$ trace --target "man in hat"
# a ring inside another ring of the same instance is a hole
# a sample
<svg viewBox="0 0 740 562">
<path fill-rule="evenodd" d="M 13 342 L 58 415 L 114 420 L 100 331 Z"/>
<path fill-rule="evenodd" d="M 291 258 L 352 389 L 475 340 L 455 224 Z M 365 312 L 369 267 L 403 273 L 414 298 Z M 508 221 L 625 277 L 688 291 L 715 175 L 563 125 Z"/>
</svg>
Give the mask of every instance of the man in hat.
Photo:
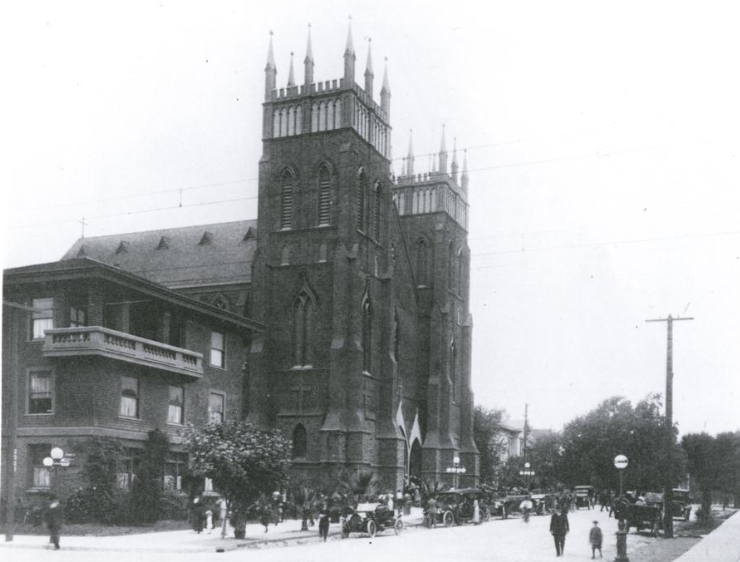
<svg viewBox="0 0 740 562">
<path fill-rule="evenodd" d="M 55 494 L 50 494 L 50 502 L 46 514 L 47 525 L 50 533 L 50 542 L 54 544 L 54 549 L 56 550 L 60 549 L 60 534 L 63 521 L 63 513 L 61 503 Z"/>
<path fill-rule="evenodd" d="M 568 510 L 568 506 L 563 506 L 560 513 L 554 512 L 551 518 L 550 528 L 550 532 L 554 539 L 557 556 L 562 556 L 564 551 L 565 538 L 569 530 L 569 524 L 567 514 Z"/>
</svg>

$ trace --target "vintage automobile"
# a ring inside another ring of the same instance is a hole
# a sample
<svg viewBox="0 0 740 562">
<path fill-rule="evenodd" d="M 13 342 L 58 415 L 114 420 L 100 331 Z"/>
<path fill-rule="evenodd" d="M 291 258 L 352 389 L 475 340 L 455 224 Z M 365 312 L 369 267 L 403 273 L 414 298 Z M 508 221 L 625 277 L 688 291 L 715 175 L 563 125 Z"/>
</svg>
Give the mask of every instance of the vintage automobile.
<svg viewBox="0 0 740 562">
<path fill-rule="evenodd" d="M 671 514 L 674 519 L 678 518 L 688 522 L 692 508 L 689 492 L 690 490 L 675 488 L 672 490 L 673 494 L 673 508 Z"/>
<path fill-rule="evenodd" d="M 630 504 L 627 510 L 626 527 L 627 532 L 633 527 L 639 532 L 644 529 L 648 529 L 652 536 L 657 537 L 659 532 L 663 527 L 662 521 L 663 505 L 663 494 L 648 492 L 635 502 Z"/>
<path fill-rule="evenodd" d="M 553 504 L 553 499 L 551 494 L 532 494 L 531 499 L 533 503 L 533 513 L 537 515 L 545 515 L 551 513 Z"/>
<path fill-rule="evenodd" d="M 383 504 L 375 503 L 360 503 L 354 511 L 345 517 L 342 526 L 342 538 L 347 538 L 352 533 L 362 533 L 374 537 L 376 534 L 392 528 L 396 534 L 400 534 L 403 530 L 404 526 L 403 522 L 400 518 L 396 518 L 394 511 Z"/>
<path fill-rule="evenodd" d="M 594 493 L 594 487 L 589 485 L 578 485 L 580 486 L 575 486 L 574 491 L 575 495 L 574 499 L 574 503 L 575 509 L 579 509 L 582 507 L 586 507 L 588 509 L 592 509 L 592 500 Z"/>
<path fill-rule="evenodd" d="M 487 493 L 479 488 L 463 488 L 444 491 L 437 494 L 438 502 L 441 508 L 452 512 L 455 524 L 459 525 L 473 521 L 474 515 L 474 502 L 478 500 L 480 522 L 484 522 L 490 520 L 490 511 L 486 499 Z"/>
</svg>

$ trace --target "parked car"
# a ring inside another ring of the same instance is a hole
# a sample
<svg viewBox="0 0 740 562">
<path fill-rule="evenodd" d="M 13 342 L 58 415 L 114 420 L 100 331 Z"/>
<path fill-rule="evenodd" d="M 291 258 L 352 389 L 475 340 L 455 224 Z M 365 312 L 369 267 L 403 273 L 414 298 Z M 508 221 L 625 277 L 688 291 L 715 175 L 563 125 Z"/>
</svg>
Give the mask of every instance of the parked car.
<svg viewBox="0 0 740 562">
<path fill-rule="evenodd" d="M 663 507 L 663 495 L 658 493 L 647 492 L 635 502 L 630 504 L 627 511 L 626 526 L 628 532 L 632 526 L 639 532 L 647 528 L 653 536 L 657 537 L 659 532 L 663 527 L 662 519 Z"/>
<path fill-rule="evenodd" d="M 533 512 L 537 515 L 545 515 L 551 513 L 552 509 L 553 499 L 551 494 L 532 494 L 531 499 L 533 503 Z"/>
<path fill-rule="evenodd" d="M 673 508 L 671 514 L 674 519 L 678 518 L 688 522 L 692 508 L 689 492 L 689 490 L 683 489 L 675 488 L 672 490 L 673 494 Z"/>
<path fill-rule="evenodd" d="M 581 485 L 579 486 L 575 486 L 574 491 L 575 492 L 574 505 L 576 509 L 580 509 L 581 507 L 585 507 L 588 509 L 592 509 L 592 500 L 594 493 L 594 487 L 589 485 Z"/>
<path fill-rule="evenodd" d="M 437 497 L 441 511 L 448 511 L 452 512 L 455 524 L 460 525 L 464 523 L 472 522 L 474 514 L 474 503 L 477 499 L 479 506 L 479 514 L 481 522 L 490 520 L 490 514 L 488 506 L 485 501 L 486 493 L 482 490 L 478 488 L 465 488 L 445 491 L 438 493 Z"/>
<path fill-rule="evenodd" d="M 352 533 L 362 533 L 373 537 L 378 533 L 392 528 L 396 534 L 400 534 L 403 530 L 404 526 L 403 522 L 400 518 L 396 518 L 393 510 L 389 509 L 385 504 L 373 503 L 360 503 L 357 507 L 344 521 L 342 528 L 342 538 L 347 538 Z"/>
</svg>

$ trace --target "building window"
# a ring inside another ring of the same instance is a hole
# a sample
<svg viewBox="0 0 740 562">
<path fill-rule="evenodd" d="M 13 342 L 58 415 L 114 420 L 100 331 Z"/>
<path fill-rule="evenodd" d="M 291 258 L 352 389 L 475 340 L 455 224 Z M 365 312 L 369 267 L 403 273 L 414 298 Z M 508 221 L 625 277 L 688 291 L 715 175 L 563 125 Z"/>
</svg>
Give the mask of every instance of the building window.
<svg viewBox="0 0 740 562">
<path fill-rule="evenodd" d="M 363 355 L 363 370 L 366 372 L 371 372 L 371 359 L 372 337 L 372 309 L 370 301 L 366 294 L 366 296 L 362 304 L 362 333 Z"/>
<path fill-rule="evenodd" d="M 225 338 L 223 333 L 214 331 L 211 334 L 210 364 L 215 367 L 224 368 L 225 366 Z"/>
<path fill-rule="evenodd" d="M 358 230 L 363 231 L 365 230 L 365 201 L 366 185 L 367 181 L 365 175 L 364 170 L 360 170 L 357 187 L 357 226 Z"/>
<path fill-rule="evenodd" d="M 183 415 L 184 409 L 184 387 L 180 386 L 169 386 L 169 391 L 168 414 L 167 422 L 171 424 L 175 424 L 182 425 L 184 419 Z"/>
<path fill-rule="evenodd" d="M 34 310 L 32 313 L 32 325 L 31 336 L 33 340 L 44 339 L 46 329 L 53 329 L 53 298 L 40 298 L 38 299 L 32 299 L 32 307 Z"/>
<path fill-rule="evenodd" d="M 427 241 L 423 237 L 416 242 L 416 265 L 417 285 L 428 285 L 429 259 L 429 246 Z"/>
<path fill-rule="evenodd" d="M 69 327 L 82 327 L 87 326 L 86 313 L 85 309 L 76 307 L 70 307 L 70 318 Z"/>
<path fill-rule="evenodd" d="M 187 466 L 187 457 L 183 454 L 173 454 L 172 458 L 165 463 L 164 484 L 164 490 L 182 490 L 182 479 L 185 473 Z"/>
<path fill-rule="evenodd" d="M 393 356 L 396 361 L 400 358 L 400 341 L 401 337 L 400 332 L 400 323 L 397 310 L 394 315 L 393 334 Z"/>
<path fill-rule="evenodd" d="M 124 490 L 131 490 L 133 483 L 136 478 L 136 471 L 138 464 L 138 456 L 136 450 L 127 449 L 124 458 L 120 459 L 117 471 L 117 488 Z"/>
<path fill-rule="evenodd" d="M 135 418 L 139 418 L 139 382 L 136 378 L 124 376 L 121 379 L 120 416 L 124 417 Z"/>
<path fill-rule="evenodd" d="M 373 235 L 376 241 L 380 239 L 380 215 L 381 193 L 381 186 L 379 182 L 376 182 L 373 189 Z"/>
<path fill-rule="evenodd" d="M 53 414 L 53 380 L 51 371 L 31 371 L 29 374 L 28 414 Z"/>
<path fill-rule="evenodd" d="M 31 486 L 37 488 L 49 488 L 51 483 L 50 469 L 43 465 L 43 458 L 50 456 L 51 444 L 35 444 L 29 446 L 29 456 L 32 469 L 31 480 Z"/>
<path fill-rule="evenodd" d="M 224 420 L 224 395 L 219 393 L 211 392 L 209 396 L 209 406 L 208 415 L 209 423 L 222 423 Z"/>
<path fill-rule="evenodd" d="M 330 225 L 331 197 L 331 180 L 329 171 L 326 166 L 322 166 L 319 172 L 319 226 L 326 226 Z"/>
<path fill-rule="evenodd" d="M 309 365 L 311 362 L 310 352 L 311 348 L 310 341 L 312 330 L 314 307 L 314 302 L 312 297 L 306 290 L 302 290 L 295 301 L 294 318 L 294 365 Z"/>
<path fill-rule="evenodd" d="M 288 229 L 292 228 L 293 214 L 293 195 L 294 179 L 292 174 L 286 170 L 281 177 L 281 229 Z"/>
<path fill-rule="evenodd" d="M 307 433 L 305 428 L 302 424 L 298 424 L 294 430 L 292 442 L 292 458 L 305 458 L 307 454 Z"/>
</svg>

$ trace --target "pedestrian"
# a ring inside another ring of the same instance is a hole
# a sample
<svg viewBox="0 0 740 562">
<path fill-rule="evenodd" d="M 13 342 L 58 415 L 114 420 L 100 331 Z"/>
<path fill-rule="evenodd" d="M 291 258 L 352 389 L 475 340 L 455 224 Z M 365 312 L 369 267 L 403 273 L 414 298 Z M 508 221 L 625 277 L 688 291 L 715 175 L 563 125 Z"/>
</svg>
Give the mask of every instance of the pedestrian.
<svg viewBox="0 0 740 562">
<path fill-rule="evenodd" d="M 557 556 L 562 556 L 564 552 L 565 537 L 569 531 L 569 524 L 567 515 L 568 511 L 568 506 L 563 506 L 560 513 L 554 512 L 551 517 L 550 532 L 554 539 Z"/>
<path fill-rule="evenodd" d="M 410 493 L 406 492 L 403 497 L 404 502 L 403 503 L 403 514 L 408 517 L 411 513 L 411 509 L 413 501 L 412 497 Z"/>
<path fill-rule="evenodd" d="M 203 523 L 205 511 L 204 510 L 201 498 L 197 495 L 193 500 L 191 508 L 191 524 L 194 531 L 199 534 L 203 531 Z"/>
<path fill-rule="evenodd" d="M 597 549 L 599 552 L 599 557 L 602 558 L 602 547 L 603 537 L 601 529 L 598 525 L 598 521 L 593 521 L 593 526 L 590 531 L 589 537 L 589 541 L 591 545 L 592 551 L 592 559 L 595 559 L 595 553 Z"/>
<path fill-rule="evenodd" d="M 472 522 L 477 525 L 481 523 L 480 516 L 480 511 L 479 500 L 474 498 L 473 503 L 473 515 Z"/>
<path fill-rule="evenodd" d="M 58 498 L 54 494 L 50 494 L 50 502 L 46 514 L 47 525 L 50 533 L 50 542 L 54 544 L 54 550 L 60 550 L 60 536 L 63 519 L 63 512 L 61 504 Z"/>
<path fill-rule="evenodd" d="M 429 519 L 429 523 L 431 527 L 436 527 L 438 510 L 438 506 L 435 496 L 431 496 L 427 503 L 427 515 Z"/>
<path fill-rule="evenodd" d="M 213 510 L 209 508 L 205 513 L 206 524 L 205 526 L 208 533 L 210 533 L 213 529 Z"/>
<path fill-rule="evenodd" d="M 262 504 L 260 507 L 259 515 L 260 513 L 260 522 L 265 528 L 265 533 L 267 533 L 269 529 L 269 525 L 271 521 L 272 517 L 272 510 L 270 506 Z"/>
<path fill-rule="evenodd" d="M 319 533 L 320 537 L 325 543 L 327 539 L 330 523 L 330 519 L 329 514 L 326 510 L 322 510 L 319 516 Z"/>
</svg>

